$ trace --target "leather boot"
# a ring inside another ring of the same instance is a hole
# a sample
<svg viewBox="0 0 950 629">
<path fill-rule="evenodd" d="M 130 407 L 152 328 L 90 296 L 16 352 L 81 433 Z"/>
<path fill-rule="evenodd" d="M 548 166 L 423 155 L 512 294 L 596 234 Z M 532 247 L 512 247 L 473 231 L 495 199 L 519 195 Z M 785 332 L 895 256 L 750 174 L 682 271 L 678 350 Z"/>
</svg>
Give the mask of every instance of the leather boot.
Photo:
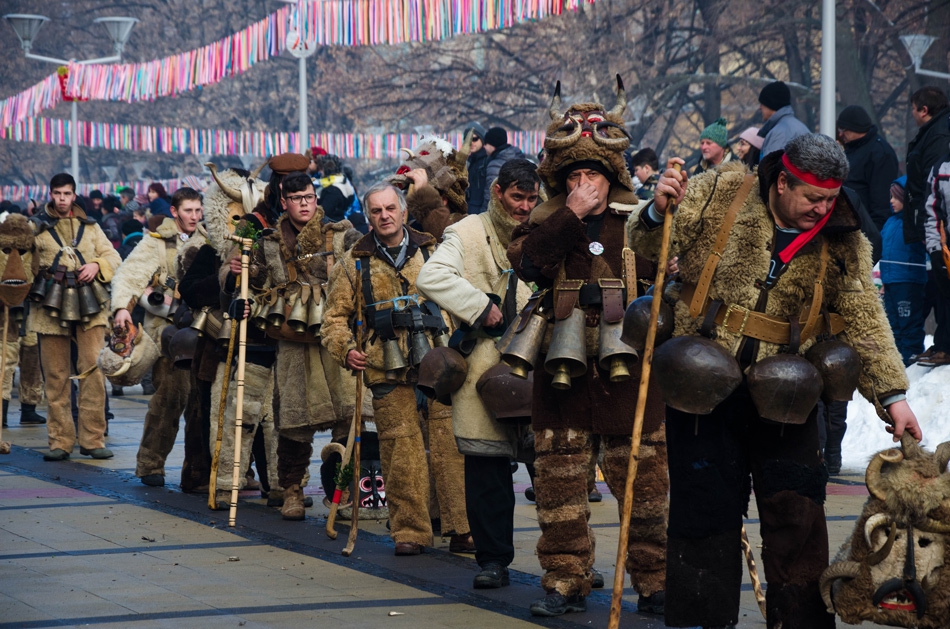
<svg viewBox="0 0 950 629">
<path fill-rule="evenodd" d="M 36 411 L 36 405 L 21 404 L 21 410 L 20 425 L 41 425 L 46 423 L 46 418 L 40 415 Z"/>
<path fill-rule="evenodd" d="M 8 425 L 8 414 L 9 400 L 2 400 L 2 427 L 7 429 Z"/>
<path fill-rule="evenodd" d="M 283 497 L 284 501 L 281 509 L 281 513 L 284 520 L 300 521 L 305 519 L 305 512 L 303 491 L 299 485 L 295 484 L 285 490 Z"/>
</svg>

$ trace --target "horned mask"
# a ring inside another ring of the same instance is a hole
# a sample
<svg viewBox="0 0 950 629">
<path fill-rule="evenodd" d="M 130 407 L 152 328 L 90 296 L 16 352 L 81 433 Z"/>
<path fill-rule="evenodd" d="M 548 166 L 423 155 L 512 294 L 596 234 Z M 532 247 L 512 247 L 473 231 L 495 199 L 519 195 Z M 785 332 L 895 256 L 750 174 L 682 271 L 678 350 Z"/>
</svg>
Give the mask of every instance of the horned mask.
<svg viewBox="0 0 950 629">
<path fill-rule="evenodd" d="M 566 167 L 576 162 L 591 160 L 600 162 L 613 172 L 618 184 L 633 192 L 634 188 L 624 157 L 624 152 L 630 145 L 629 136 L 624 126 L 622 115 L 626 107 L 625 89 L 621 77 L 617 75 L 617 102 L 609 112 L 601 103 L 581 103 L 570 106 L 566 111 L 562 111 L 560 81 L 556 85 L 549 112 L 552 121 L 547 130 L 544 145 L 545 155 L 538 172 L 552 196 L 564 192 L 564 183 L 560 173 Z"/>
<path fill-rule="evenodd" d="M 243 215 L 251 213 L 264 196 L 267 183 L 258 178 L 261 171 L 266 163 L 262 165 L 246 178 L 229 168 L 219 173 L 216 166 L 210 162 L 205 164 L 211 171 L 213 182 L 206 191 L 204 197 L 204 221 L 211 243 L 223 260 L 233 248 L 233 242 L 227 240 L 227 236 L 233 232 L 235 224 Z"/>
<path fill-rule="evenodd" d="M 468 187 L 467 161 L 471 143 L 471 133 L 466 135 L 461 151 L 457 150 L 448 142 L 440 138 L 423 137 L 415 150 L 402 149 L 408 156 L 389 180 L 394 186 L 407 190 L 411 182 L 406 176 L 411 170 L 423 168 L 427 173 L 430 185 L 446 198 L 452 213 L 467 213 L 467 204 L 465 197 L 465 191 Z"/>
<path fill-rule="evenodd" d="M 829 610 L 838 614 L 846 623 L 857 624 L 867 620 L 884 625 L 936 629 L 950 625 L 950 484 L 947 464 L 950 459 L 950 441 L 940 444 L 935 453 L 926 452 L 905 432 L 900 450 L 888 450 L 877 454 L 867 467 L 866 482 L 870 496 L 850 538 L 842 547 L 835 560 L 822 576 L 820 586 L 822 596 Z"/>
</svg>

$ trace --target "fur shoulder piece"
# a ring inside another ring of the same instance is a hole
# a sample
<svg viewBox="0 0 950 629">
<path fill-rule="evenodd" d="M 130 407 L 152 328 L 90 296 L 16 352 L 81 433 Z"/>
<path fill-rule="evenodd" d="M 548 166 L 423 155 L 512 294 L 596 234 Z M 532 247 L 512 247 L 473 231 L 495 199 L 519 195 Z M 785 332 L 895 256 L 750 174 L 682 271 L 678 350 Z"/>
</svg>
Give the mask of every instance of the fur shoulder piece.
<svg viewBox="0 0 950 629">
<path fill-rule="evenodd" d="M 298 254 L 306 254 L 320 252 L 325 249 L 325 231 L 320 221 L 315 215 L 303 228 L 297 236 Z"/>
<path fill-rule="evenodd" d="M 344 232 L 349 229 L 352 229 L 353 227 L 352 223 L 348 220 L 344 220 L 346 219 L 336 222 L 326 223 L 322 225 L 322 229 L 324 234 L 325 234 L 331 231 L 340 232 Z"/>
<path fill-rule="evenodd" d="M 32 249 L 34 242 L 34 237 L 32 229 L 28 220 L 25 216 L 18 214 L 9 214 L 0 226 L 0 249 L 7 249 L 28 250 Z"/>
<path fill-rule="evenodd" d="M 177 223 L 172 219 L 166 217 L 151 234 L 153 237 L 157 237 L 166 240 L 177 238 L 179 234 Z"/>
</svg>

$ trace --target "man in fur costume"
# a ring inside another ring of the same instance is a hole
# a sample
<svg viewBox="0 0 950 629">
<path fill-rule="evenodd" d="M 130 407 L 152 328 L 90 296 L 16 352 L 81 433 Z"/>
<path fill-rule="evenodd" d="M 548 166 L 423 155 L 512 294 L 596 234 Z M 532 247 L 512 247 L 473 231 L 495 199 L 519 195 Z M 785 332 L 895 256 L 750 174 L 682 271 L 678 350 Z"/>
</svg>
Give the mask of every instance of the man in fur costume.
<svg viewBox="0 0 950 629">
<path fill-rule="evenodd" d="M 14 374 L 19 365 L 21 369 L 20 401 L 21 407 L 21 425 L 45 423 L 45 418 L 42 422 L 30 421 L 27 412 L 28 401 L 23 398 L 27 369 L 20 365 L 21 351 L 25 356 L 30 356 L 26 347 L 20 347 L 23 340 L 19 335 L 23 301 L 34 277 L 32 265 L 34 241 L 33 231 L 26 217 L 16 214 L 7 214 L 0 226 L 0 294 L 3 298 L 3 303 L 11 306 L 7 335 L 3 349 L 6 355 L 2 386 L 2 413 L 3 427 L 7 426 L 9 401 L 11 397 Z M 35 399 L 42 397 L 42 388 L 37 392 L 34 387 L 26 390 L 33 394 Z M 32 412 L 35 416 L 35 400 L 32 406 Z M 0 326 L 4 323 L 0 315 Z"/>
<path fill-rule="evenodd" d="M 310 462 L 313 437 L 317 430 L 334 429 L 334 437 L 345 436 L 354 411 L 355 380 L 343 371 L 340 365 L 320 343 L 320 335 L 293 329 L 294 324 L 305 329 L 308 316 L 295 323 L 288 319 L 278 331 L 268 328 L 268 334 L 277 338 L 276 382 L 280 395 L 280 425 L 278 433 L 277 457 L 279 485 L 284 489 L 281 513 L 284 520 L 304 520 L 305 514 L 302 485 Z M 266 232 L 252 255 L 250 284 L 259 301 L 281 299 L 287 304 L 286 312 L 308 313 L 311 307 L 321 308 L 324 298 L 323 292 L 332 258 L 343 254 L 345 238 L 356 241 L 361 235 L 346 220 L 323 225 L 323 210 L 318 206 L 311 178 L 302 172 L 288 174 L 281 183 L 281 204 L 284 211 L 274 230 Z"/>
<path fill-rule="evenodd" d="M 705 417 L 667 407 L 671 494 L 668 549 L 666 622 L 668 626 L 728 626 L 737 622 L 742 569 L 739 548 L 742 520 L 753 487 L 762 525 L 767 593 L 767 624 L 771 629 L 830 628 L 835 626 L 819 595 L 819 579 L 828 562 L 828 539 L 823 506 L 827 471 L 819 455 L 817 409 L 804 409 L 794 421 L 782 418 L 791 405 L 775 410 L 755 397 L 760 385 L 751 375 L 778 360 L 789 366 L 814 344 L 816 335 L 836 334 L 856 351 L 855 368 L 840 375 L 856 377 L 858 390 L 894 423 L 886 429 L 900 439 L 906 430 L 919 441 L 922 431 L 903 396 L 909 382 L 871 278 L 871 246 L 860 230 L 860 219 L 845 195 L 839 194 L 849 166 L 842 148 L 826 136 L 810 134 L 794 138 L 785 148 L 764 157 L 755 176 L 741 166 L 726 165 L 689 181 L 670 167 L 661 179 L 654 202 L 629 220 L 628 231 L 632 248 L 656 257 L 661 238 L 662 213 L 671 208 L 670 198 L 682 200 L 674 216 L 670 255 L 678 255 L 682 288 L 675 309 L 675 337 L 694 337 L 703 331 L 747 377 Z M 785 382 L 780 389 L 804 391 L 800 381 Z M 680 365 L 691 353 L 683 350 Z M 695 378 L 709 377 L 706 369 Z"/>
<path fill-rule="evenodd" d="M 594 436 L 601 435 L 604 454 L 602 468 L 611 492 L 622 506 L 637 396 L 638 364 L 631 364 L 629 382 L 613 382 L 598 362 L 600 321 L 616 324 L 623 318 L 625 290 L 636 290 L 633 285 L 624 286 L 624 226 L 627 216 L 639 203 L 623 155 L 629 143 L 621 115 L 626 106 L 623 88 L 618 78 L 618 104 L 609 112 L 599 103 L 575 104 L 562 114 L 560 110 L 560 84 L 556 89 L 545 146 L 547 153 L 538 170 L 551 198 L 533 210 L 529 219 L 514 230 L 507 254 L 518 277 L 549 290 L 541 301 L 548 315 L 553 313 L 557 325 L 580 309 L 585 317 L 586 373 L 572 380 L 567 391 L 555 388 L 554 377 L 542 368 L 549 349 L 544 345 L 535 371 L 532 413 L 536 455 L 535 487 L 541 534 L 536 550 L 545 573 L 541 583 L 548 595 L 532 603 L 532 614 L 546 616 L 586 610 L 585 598 L 593 583 L 594 537 L 588 525 L 588 470 Z M 666 457 L 662 403 L 651 387 L 640 452 L 626 568 L 639 595 L 638 607 L 641 612 L 662 613 L 664 600 L 667 487 Z"/>
<path fill-rule="evenodd" d="M 50 180 L 51 202 L 31 218 L 35 234 L 35 264 L 40 271 L 49 274 L 53 281 L 86 284 L 96 281 L 108 284 L 122 260 L 98 225 L 76 204 L 76 184 L 71 174 L 59 173 Z M 75 342 L 78 350 L 76 369 L 79 374 L 93 368 L 104 343 L 109 314 L 105 309 L 90 317 L 89 322 L 68 322 L 53 317 L 49 309 L 38 307 L 30 311 L 28 327 L 39 335 L 42 368 L 46 381 L 46 393 L 49 405 L 48 432 L 50 449 L 43 458 L 50 461 L 68 460 L 77 439 L 77 433 L 70 410 L 70 345 Z M 98 369 L 93 369 L 79 384 L 78 439 L 81 453 L 96 458 L 111 458 L 113 453 L 105 447 L 104 434 L 106 429 L 104 377 Z"/>
<path fill-rule="evenodd" d="M 164 218 L 158 227 L 143 238 L 116 272 L 112 285 L 112 302 L 114 310 L 114 325 L 124 327 L 132 324 L 131 311 L 147 292 L 165 291 L 165 299 L 170 299 L 177 290 L 177 254 L 196 230 L 202 218 L 202 196 L 192 188 L 185 187 L 177 189 L 171 200 L 172 219 Z M 190 388 L 190 371 L 175 367 L 170 357 L 160 356 L 152 370 L 152 381 L 156 389 L 150 400 L 143 427 L 143 434 L 137 454 L 136 475 L 147 486 L 164 486 L 165 460 L 172 449 L 178 433 L 180 418 L 188 400 Z M 144 330 L 160 346 L 163 328 L 171 324 L 171 312 L 155 310 L 150 303 L 145 315 Z"/>
<path fill-rule="evenodd" d="M 410 352 L 410 336 L 422 334 L 429 345 L 447 331 L 440 310 L 417 295 L 416 279 L 423 264 L 432 254 L 437 241 L 430 235 L 405 227 L 407 212 L 403 194 L 390 183 L 380 183 L 367 190 L 363 205 L 373 229 L 350 249 L 332 270 L 322 331 L 322 343 L 345 368 L 362 372 L 366 384 L 371 390 L 380 446 L 381 461 L 396 555 L 416 555 L 433 542 L 428 506 L 430 487 L 428 469 L 414 386 L 418 376 L 416 366 L 422 359 Z M 460 508 L 451 503 L 441 505 L 444 529 L 449 520 L 457 533 L 468 537 L 467 516 L 462 523 L 465 502 Z M 366 334 L 364 347 L 357 347 L 352 327 L 357 317 L 364 322 Z M 450 417 L 451 411 L 438 403 L 432 403 L 430 417 Z M 358 290 L 364 305 L 361 313 L 355 312 Z M 384 358 L 384 344 L 388 349 L 389 365 Z M 358 259 L 362 270 L 355 268 Z"/>
<path fill-rule="evenodd" d="M 468 185 L 466 165 L 471 140 L 469 135 L 462 150 L 458 151 L 448 142 L 439 138 L 424 138 L 414 151 L 403 149 L 407 154 L 407 158 L 390 180 L 393 185 L 405 191 L 409 214 L 423 232 L 427 232 L 440 241 L 445 227 L 462 219 L 467 215 L 467 202 L 464 195 Z"/>
<path fill-rule="evenodd" d="M 475 387 L 483 373 L 500 362 L 500 353 L 494 348 L 497 335 L 488 331 L 502 332 L 526 303 L 532 291 L 512 273 L 506 254 L 512 230 L 526 219 L 538 201 L 540 180 L 532 163 L 525 160 L 511 160 L 504 165 L 492 187 L 492 197 L 486 213 L 470 216 L 445 229 L 443 242 L 419 273 L 417 284 L 421 294 L 433 300 L 453 315 L 455 321 L 470 326 L 469 336 L 476 338 L 474 347 L 467 356 L 468 373 L 460 389 L 452 394 L 452 424 L 458 449 L 464 456 L 465 494 L 468 518 L 476 548 L 475 557 L 482 570 L 474 579 L 475 588 L 501 587 L 509 583 L 508 566 L 514 558 L 513 523 L 515 500 L 511 479 L 510 460 L 515 459 L 520 431 L 516 425 L 499 422 L 485 406 Z M 499 307 L 488 295 L 504 296 Z"/>
</svg>

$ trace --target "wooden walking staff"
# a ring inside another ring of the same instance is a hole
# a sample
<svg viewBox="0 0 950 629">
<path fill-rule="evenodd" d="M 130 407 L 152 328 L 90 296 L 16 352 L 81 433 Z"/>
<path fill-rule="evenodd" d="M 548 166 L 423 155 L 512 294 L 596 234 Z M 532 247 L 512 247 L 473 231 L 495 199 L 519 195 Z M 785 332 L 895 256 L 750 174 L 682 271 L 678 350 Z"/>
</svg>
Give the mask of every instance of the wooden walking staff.
<svg viewBox="0 0 950 629">
<path fill-rule="evenodd" d="M 246 357 L 247 317 L 242 317 L 239 324 L 238 341 L 238 357 L 236 378 L 237 382 L 235 421 L 235 436 L 232 481 L 229 515 L 229 526 L 235 526 L 239 484 L 242 475 L 241 462 L 241 450 L 243 426 L 244 384 Z M 241 300 L 246 303 L 248 296 L 248 273 L 249 259 L 253 243 L 252 239 L 232 235 L 228 237 L 241 245 L 241 262 L 240 295 Z"/>
<path fill-rule="evenodd" d="M 5 378 L 6 356 L 6 346 L 10 314 L 10 306 L 4 303 L 4 320 L 2 336 L 2 341 L 0 341 L 0 384 Z M 2 441 L 2 426 L 0 426 L 0 454 L 9 454 L 13 445 L 9 442 Z"/>
<path fill-rule="evenodd" d="M 767 613 L 766 600 L 756 566 L 754 557 L 744 523 L 741 529 L 741 536 L 740 543 L 746 562 L 753 588 L 753 592 L 758 606 L 763 617 L 767 620 Z"/>
<path fill-rule="evenodd" d="M 619 629 L 626 559 L 628 548 L 629 527 L 631 518 L 634 495 L 633 487 L 638 467 L 638 458 L 643 426 L 656 332 L 668 258 L 675 200 L 670 198 L 670 205 L 667 209 L 664 216 L 661 247 L 654 286 L 651 314 L 643 354 L 640 380 L 624 494 L 624 500 L 612 596 L 608 629 Z M 678 173 L 681 168 L 679 164 L 674 164 L 673 167 Z"/>
<path fill-rule="evenodd" d="M 337 533 L 335 529 L 335 523 L 342 496 L 342 491 L 346 488 L 337 483 L 332 500 L 326 526 L 326 532 L 328 537 L 335 540 L 337 537 Z M 351 424 L 347 439 L 347 444 L 341 459 L 341 472 L 348 465 L 354 445 L 354 441 L 356 430 L 356 423 L 359 417 L 355 414 Z M 357 386 L 359 389 L 359 382 Z"/>
<path fill-rule="evenodd" d="M 232 319 L 225 366 L 224 379 L 219 400 L 219 410 L 217 420 L 217 430 L 210 474 L 208 503 L 209 509 L 216 509 L 217 478 L 224 425 L 224 419 L 227 403 L 227 397 L 231 374 L 231 369 L 238 327 Z"/>
<path fill-rule="evenodd" d="M 352 553 L 357 539 L 359 514 L 360 479 L 361 475 L 360 460 L 363 384 L 363 372 L 356 372 L 356 394 L 353 424 L 355 428 L 353 455 L 353 478 L 351 494 L 351 526 L 347 543 L 342 552 L 342 556 L 349 557 Z M 363 321 L 362 314 L 363 306 L 361 261 L 357 258 L 355 263 L 357 281 L 356 286 L 356 345 L 360 352 L 363 347 Z"/>
</svg>

